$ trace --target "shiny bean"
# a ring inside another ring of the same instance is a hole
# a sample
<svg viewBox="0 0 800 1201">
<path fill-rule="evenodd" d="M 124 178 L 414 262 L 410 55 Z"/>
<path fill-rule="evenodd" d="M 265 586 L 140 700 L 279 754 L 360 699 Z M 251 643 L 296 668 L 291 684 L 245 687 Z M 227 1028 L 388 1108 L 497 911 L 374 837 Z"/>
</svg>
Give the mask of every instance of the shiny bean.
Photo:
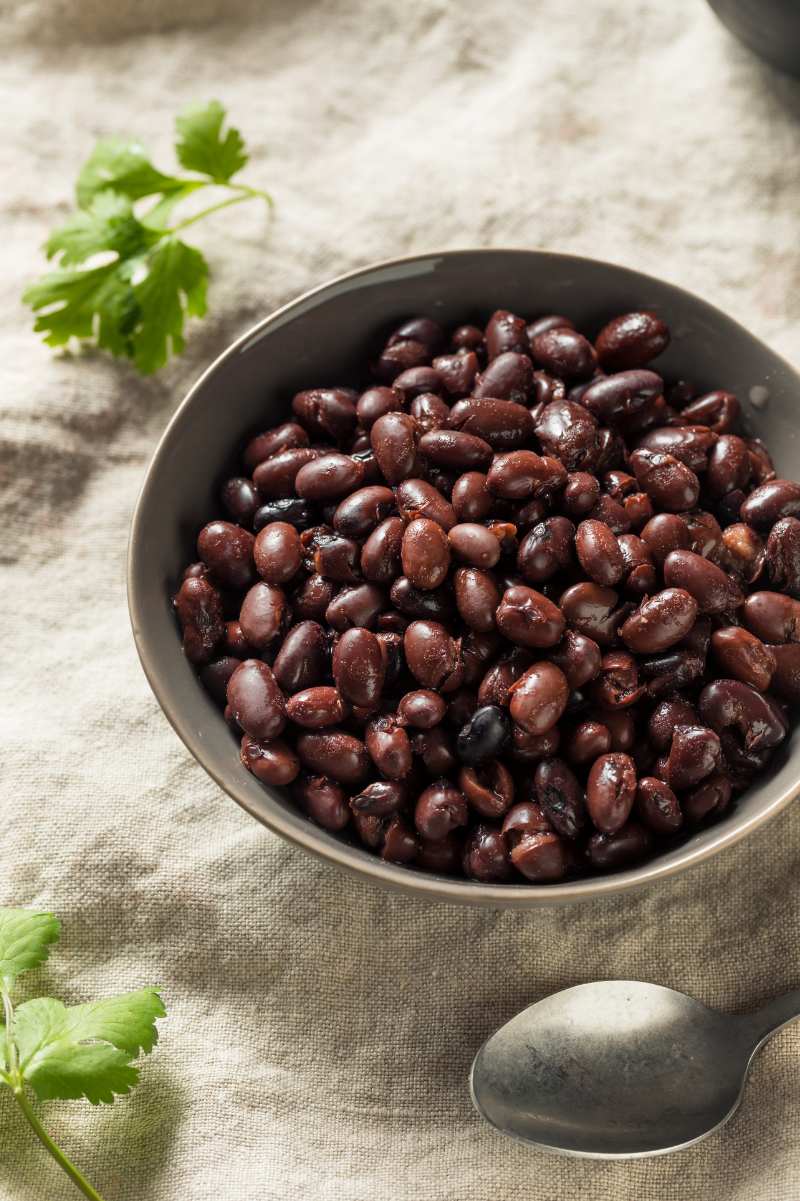
<svg viewBox="0 0 800 1201">
<path fill-rule="evenodd" d="M 240 756 L 242 764 L 263 783 L 275 786 L 284 786 L 290 783 L 298 776 L 300 769 L 299 759 L 287 743 L 277 740 L 265 742 L 255 740 L 246 734 L 242 737 Z"/>
<path fill-rule="evenodd" d="M 800 598 L 800 520 L 793 517 L 785 517 L 778 520 L 773 526 L 767 539 L 766 548 L 766 558 L 767 574 L 773 587 L 787 592 L 795 598 Z"/>
<path fill-rule="evenodd" d="M 699 696 L 698 709 L 701 720 L 719 735 L 728 730 L 735 730 L 739 736 L 740 743 L 746 751 L 758 751 L 778 745 L 785 737 L 787 730 L 786 720 L 776 703 L 771 698 L 762 695 L 748 685 L 738 680 L 720 679 L 708 684 Z"/>
<path fill-rule="evenodd" d="M 544 815 L 556 832 L 567 839 L 574 840 L 580 836 L 586 821 L 586 806 L 583 790 L 574 774 L 563 760 L 556 758 L 549 758 L 541 761 L 536 767 L 533 784 L 535 795 Z"/>
<path fill-rule="evenodd" d="M 528 733 L 542 735 L 556 725 L 565 710 L 569 696 L 569 685 L 563 672 L 551 662 L 543 661 L 531 666 L 509 689 L 511 716 L 516 724 Z"/>
<path fill-rule="evenodd" d="M 600 493 L 600 486 L 595 476 L 583 471 L 569 473 L 561 502 L 569 517 L 574 519 L 587 516 L 592 510 L 598 501 Z"/>
<path fill-rule="evenodd" d="M 636 816 L 651 830 L 660 835 L 669 835 L 678 831 L 683 823 L 683 815 L 678 801 L 672 788 L 663 781 L 654 777 L 643 777 L 638 782 L 635 801 Z"/>
<path fill-rule="evenodd" d="M 573 629 L 567 628 L 560 643 L 549 653 L 549 659 L 564 673 L 571 691 L 580 689 L 599 674 L 601 663 L 601 652 L 599 644 L 588 636 Z"/>
<path fill-rule="evenodd" d="M 679 725 L 674 729 L 670 747 L 665 764 L 667 781 L 674 790 L 683 791 L 693 787 L 719 767 L 721 753 L 721 747 L 718 735 L 712 730 L 702 726 L 692 725 Z"/>
<path fill-rule="evenodd" d="M 515 760 L 525 764 L 537 763 L 543 759 L 557 754 L 560 743 L 559 727 L 555 727 L 541 735 L 531 733 L 516 725 L 512 728 L 512 755 Z"/>
<path fill-rule="evenodd" d="M 274 662 L 272 670 L 281 688 L 290 693 L 300 692 L 321 682 L 326 674 L 328 660 L 327 643 L 322 627 L 316 621 L 303 621 L 291 628 L 286 635 Z"/>
<path fill-rule="evenodd" d="M 358 543 L 323 526 L 304 532 L 301 539 L 306 558 L 306 566 L 325 579 L 341 583 L 353 582 L 359 578 L 359 548 Z"/>
<path fill-rule="evenodd" d="M 404 649 L 406 661 L 412 674 L 423 687 L 437 690 L 448 683 L 457 669 L 459 657 L 459 647 L 443 625 L 434 621 L 421 620 L 412 622 L 405 632 L 404 639 Z"/>
<path fill-rule="evenodd" d="M 769 529 L 781 518 L 800 515 L 800 484 L 784 479 L 774 479 L 755 488 L 740 507 L 740 516 L 742 521 L 759 529 Z"/>
<path fill-rule="evenodd" d="M 384 684 L 386 668 L 380 644 L 375 634 L 364 628 L 351 628 L 342 633 L 335 646 L 332 662 L 333 675 L 338 689 L 342 696 L 354 705 L 368 708 L 378 704 Z"/>
<path fill-rule="evenodd" d="M 722 773 L 716 773 L 706 779 L 683 800 L 683 808 L 687 821 L 692 825 L 697 825 L 708 818 L 719 816 L 729 805 L 732 793 L 732 787 L 730 779 Z"/>
<path fill-rule="evenodd" d="M 361 548 L 360 565 L 364 578 L 370 582 L 378 584 L 388 584 L 401 573 L 401 546 L 405 529 L 402 519 L 398 517 L 389 517 L 379 524 L 369 535 Z"/>
<path fill-rule="evenodd" d="M 586 379 L 592 375 L 597 364 L 597 355 L 591 343 L 576 331 L 563 326 L 538 333 L 530 341 L 531 352 L 535 362 L 546 371 L 565 380 L 573 380 Z"/>
<path fill-rule="evenodd" d="M 384 777 L 393 780 L 401 780 L 407 776 L 412 767 L 412 748 L 406 731 L 390 716 L 381 716 L 370 721 L 367 725 L 365 733 L 366 748 L 375 766 Z"/>
<path fill-rule="evenodd" d="M 648 495 L 656 506 L 668 512 L 680 512 L 693 508 L 698 500 L 700 485 L 696 474 L 678 459 L 671 455 L 647 450 L 636 450 L 631 456 L 630 462 L 640 486 Z"/>
<path fill-rule="evenodd" d="M 618 627 L 623 619 L 626 611 L 618 608 L 619 596 L 612 589 L 592 583 L 582 582 L 569 587 L 560 597 L 559 604 L 563 620 L 576 631 L 603 647 L 614 641 Z"/>
<path fill-rule="evenodd" d="M 593 720 L 587 720 L 578 724 L 572 732 L 564 748 L 564 753 L 571 763 L 580 766 L 591 764 L 596 758 L 611 751 L 612 747 L 611 733 L 606 724 Z"/>
<path fill-rule="evenodd" d="M 597 459 L 598 426 L 595 417 L 583 406 L 561 398 L 545 406 L 536 424 L 535 432 L 545 452 L 560 459 L 569 473 L 594 465 Z"/>
<path fill-rule="evenodd" d="M 524 499 L 537 493 L 548 484 L 553 474 L 545 459 L 530 450 L 518 450 L 495 456 L 487 475 L 487 487 L 492 494 L 507 500 L 517 500 Z"/>
<path fill-rule="evenodd" d="M 764 542 L 752 527 L 743 523 L 736 523 L 723 530 L 721 556 L 727 569 L 732 572 L 745 583 L 751 583 L 755 581 L 763 568 L 766 556 Z M 783 519 L 791 521 L 795 519 Z"/>
<path fill-rule="evenodd" d="M 497 452 L 508 452 L 530 443 L 534 433 L 534 421 L 530 412 L 519 403 L 499 398 L 478 398 L 459 402 L 450 411 L 450 423 L 452 427 L 482 439 Z"/>
<path fill-rule="evenodd" d="M 682 417 L 686 422 L 706 425 L 719 435 L 731 432 L 739 419 L 740 407 L 737 397 L 729 392 L 719 390 L 703 395 L 682 408 Z"/>
<path fill-rule="evenodd" d="M 485 467 L 491 462 L 493 455 L 492 447 L 483 439 L 475 435 L 459 430 L 438 429 L 423 434 L 419 443 L 419 450 L 430 461 L 448 470 L 463 472 L 472 469 Z"/>
<path fill-rule="evenodd" d="M 585 572 L 595 583 L 611 588 L 618 583 L 623 576 L 624 568 L 623 556 L 616 538 L 606 523 L 593 519 L 588 519 L 580 522 L 575 535 L 575 548 L 579 562 Z"/>
<path fill-rule="evenodd" d="M 404 520 L 409 521 L 419 518 L 427 518 L 439 524 L 445 531 L 449 531 L 456 522 L 453 506 L 429 482 L 419 479 L 408 479 L 399 484 L 396 491 L 398 509 Z"/>
<path fill-rule="evenodd" d="M 657 566 L 662 566 L 668 554 L 674 550 L 690 548 L 691 539 L 688 527 L 684 519 L 674 514 L 666 513 L 659 513 L 649 520 L 641 531 L 641 536 Z"/>
<path fill-rule="evenodd" d="M 486 883 L 505 882 L 511 876 L 511 865 L 507 848 L 500 829 L 486 824 L 481 824 L 471 829 L 465 845 L 463 859 L 463 870 L 467 877 Z"/>
<path fill-rule="evenodd" d="M 666 751 L 671 743 L 673 731 L 677 725 L 685 725 L 689 726 L 698 724 L 697 715 L 693 705 L 689 701 L 679 698 L 659 702 L 651 713 L 648 724 L 648 738 L 655 750 Z"/>
<path fill-rule="evenodd" d="M 488 705 L 476 709 L 459 731 L 456 746 L 456 752 L 461 764 L 474 765 L 496 757 L 508 742 L 511 732 L 511 723 L 505 710 L 497 705 Z"/>
<path fill-rule="evenodd" d="M 301 498 L 312 501 L 326 501 L 342 497 L 360 486 L 364 478 L 365 470 L 363 463 L 349 456 L 336 453 L 320 455 L 300 468 L 295 479 L 295 490 Z"/>
<path fill-rule="evenodd" d="M 400 411 L 392 411 L 378 418 L 370 429 L 370 444 L 377 463 L 386 481 L 390 484 L 395 484 L 416 474 L 417 468 L 417 451 L 418 427 L 413 415 Z"/>
<path fill-rule="evenodd" d="M 428 346 L 414 338 L 404 338 L 386 346 L 380 355 L 375 367 L 375 375 L 385 383 L 390 383 L 403 373 L 414 368 L 422 367 L 430 363 L 431 351 Z"/>
<path fill-rule="evenodd" d="M 401 560 L 404 573 L 414 586 L 426 590 L 436 589 L 443 583 L 447 576 L 450 564 L 450 551 L 447 536 L 441 526 L 429 518 L 418 518 L 410 522 L 404 532 L 401 545 Z"/>
<path fill-rule="evenodd" d="M 597 419 L 614 428 L 619 426 L 640 412 L 656 397 L 663 394 L 663 383 L 660 377 L 653 372 L 643 369 L 635 369 L 621 372 L 592 381 L 582 395 L 581 402 Z"/>
<path fill-rule="evenodd" d="M 325 610 L 325 620 L 333 629 L 342 632 L 352 627 L 362 627 L 374 630 L 378 615 L 386 606 L 386 599 L 382 590 L 374 584 L 363 584 L 354 586 L 346 586 L 340 589 Z"/>
<path fill-rule="evenodd" d="M 768 689 L 776 666 L 775 657 L 759 638 L 742 627 L 730 626 L 715 631 L 711 638 L 711 647 L 724 675 L 740 680 L 762 692 Z"/>
<path fill-rule="evenodd" d="M 395 508 L 394 495 L 390 489 L 379 485 L 370 485 L 352 493 L 341 501 L 334 512 L 332 524 L 337 531 L 346 537 L 358 540 L 366 538 Z"/>
<path fill-rule="evenodd" d="M 487 487 L 485 474 L 478 472 L 467 472 L 459 477 L 454 484 L 451 496 L 451 503 L 458 523 L 472 523 L 479 522 L 489 515 L 495 502 Z"/>
<path fill-rule="evenodd" d="M 717 436 L 705 425 L 683 425 L 674 427 L 667 426 L 654 429 L 645 434 L 638 442 L 637 448 L 672 455 L 695 473 L 706 471 L 709 466 L 709 456 L 713 458 L 717 448 Z"/>
<path fill-rule="evenodd" d="M 313 524 L 314 518 L 311 505 L 307 502 L 297 497 L 285 497 L 271 500 L 260 506 L 256 511 L 253 518 L 253 530 L 257 533 L 266 525 L 274 521 L 285 521 L 292 525 L 299 530 L 305 530 Z"/>
<path fill-rule="evenodd" d="M 597 759 L 590 770 L 587 783 L 586 802 L 589 815 L 598 831 L 608 834 L 616 833 L 627 822 L 635 799 L 637 783 L 635 764 L 630 756 L 620 753 L 610 753 Z"/>
<path fill-rule="evenodd" d="M 469 629 L 481 633 L 489 632 L 495 628 L 495 613 L 499 606 L 501 598 L 499 590 L 491 574 L 479 568 L 471 567 L 461 567 L 456 570 L 453 577 L 454 592 L 457 609 L 462 620 Z"/>
<path fill-rule="evenodd" d="M 676 550 L 669 553 L 663 563 L 664 582 L 671 588 L 682 589 L 691 594 L 697 604 L 697 611 L 702 614 L 715 614 L 733 611 L 742 603 L 742 594 L 736 582 L 725 572 L 705 558 L 688 550 Z"/>
<path fill-rule="evenodd" d="M 247 587 L 255 577 L 253 558 L 254 539 L 252 534 L 240 526 L 224 521 L 212 521 L 202 528 L 197 540 L 198 557 L 205 563 L 214 580 L 223 587 L 239 590 Z"/>
<path fill-rule="evenodd" d="M 671 647 L 684 638 L 693 625 L 698 613 L 697 602 L 689 592 L 681 588 L 666 588 L 646 600 L 620 627 L 620 636 L 629 648 L 637 654 L 651 654 Z"/>
<path fill-rule="evenodd" d="M 315 729 L 338 724 L 347 716 L 349 709 L 340 693 L 333 687 L 317 685 L 298 692 L 288 699 L 286 706 L 286 714 L 289 719 L 304 728 Z"/>
<path fill-rule="evenodd" d="M 543 594 L 525 586 L 517 585 L 506 589 L 496 613 L 496 623 L 501 633 L 512 642 L 523 647 L 538 648 L 555 646 L 560 640 L 565 628 L 565 613 Z"/>
<path fill-rule="evenodd" d="M 334 596 L 335 586 L 333 582 L 322 577 L 318 574 L 313 574 L 304 581 L 293 595 L 292 600 L 292 608 L 293 616 L 302 620 L 309 620 L 320 621 L 324 618 L 327 608 Z"/>
<path fill-rule="evenodd" d="M 252 523 L 253 516 L 261 503 L 261 497 L 251 480 L 243 477 L 235 477 L 226 481 L 221 493 L 221 501 L 229 517 L 236 523 L 248 526 Z"/>
<path fill-rule="evenodd" d="M 403 393 L 395 388 L 383 386 L 378 386 L 367 389 L 359 398 L 356 407 L 356 411 L 359 425 L 369 432 L 379 418 L 390 412 L 401 411 L 405 406 L 405 398 Z"/>
<path fill-rule="evenodd" d="M 382 780 L 370 783 L 358 793 L 350 798 L 350 807 L 354 814 L 360 814 L 372 816 L 385 817 L 395 813 L 405 805 L 407 797 L 405 785 L 397 781 Z"/>
<path fill-rule="evenodd" d="M 800 602 L 780 593 L 767 591 L 751 593 L 744 602 L 742 609 L 742 617 L 747 628 L 765 643 L 779 643 L 800 642 Z"/>
<path fill-rule="evenodd" d="M 541 584 L 572 564 L 575 541 L 575 528 L 572 522 L 567 518 L 556 516 L 534 525 L 526 534 L 520 543 L 517 555 L 517 566 L 520 573 L 529 583 Z"/>
<path fill-rule="evenodd" d="M 226 655 L 212 661 L 201 668 L 200 673 L 200 678 L 204 686 L 218 704 L 224 707 L 226 703 L 227 685 L 233 673 L 246 656 L 238 657 Z"/>
<path fill-rule="evenodd" d="M 669 329 L 661 318 L 649 311 L 635 311 L 614 318 L 602 328 L 595 342 L 598 358 L 605 369 L 612 371 L 622 371 L 643 366 L 663 352 L 669 344 L 670 338 Z"/>
<path fill-rule="evenodd" d="M 233 717 L 244 731 L 256 740 L 269 742 L 278 737 L 285 726 L 285 699 L 270 668 L 260 660 L 249 659 L 242 662 L 229 679 L 227 690 L 227 699 Z"/>
<path fill-rule="evenodd" d="M 293 792 L 296 801 L 312 820 L 324 828 L 335 832 L 343 829 L 349 823 L 350 815 L 344 791 L 335 780 L 324 775 L 302 776 L 294 783 Z"/>
<path fill-rule="evenodd" d="M 397 708 L 397 719 L 400 723 L 419 729 L 427 730 L 439 724 L 443 719 L 447 710 L 447 703 L 438 693 L 431 690 L 422 689 L 408 692 L 401 698 Z"/>
<path fill-rule="evenodd" d="M 260 463 L 254 470 L 253 481 L 259 493 L 266 499 L 287 499 L 295 496 L 295 483 L 297 475 L 302 467 L 314 461 L 318 456 L 318 452 L 308 446 L 281 451 Z"/>
<path fill-rule="evenodd" d="M 342 730 L 333 728 L 320 731 L 303 731 L 297 736 L 296 749 L 302 764 L 308 771 L 326 776 L 333 780 L 346 785 L 358 785 L 365 779 L 369 771 L 369 757 L 363 742 Z"/>
<path fill-rule="evenodd" d="M 534 384 L 532 363 L 527 355 L 509 351 L 498 355 L 489 362 L 486 368 L 477 378 L 472 389 L 472 395 L 477 398 L 489 398 L 509 400 L 522 405 L 528 402 Z"/>
<path fill-rule="evenodd" d="M 260 577 L 269 584 L 280 585 L 288 582 L 300 569 L 302 558 L 302 549 L 300 537 L 294 526 L 284 522 L 274 522 L 267 525 L 257 534 L 253 547 L 253 555 L 256 569 Z"/>
<path fill-rule="evenodd" d="M 174 601 L 176 611 L 182 630 L 184 651 L 188 659 L 195 664 L 206 664 L 213 656 L 225 632 L 221 597 L 218 591 L 207 578 L 192 575 L 183 581 Z"/>
<path fill-rule="evenodd" d="M 526 324 L 524 320 L 507 310 L 499 309 L 492 314 L 485 328 L 485 341 L 487 354 L 490 361 L 505 352 L 511 351 L 526 354 L 529 348 Z"/>
<path fill-rule="evenodd" d="M 523 834 L 510 851 L 510 858 L 514 868 L 533 883 L 553 882 L 563 878 L 567 870 L 567 860 L 561 839 L 554 833 Z"/>
<path fill-rule="evenodd" d="M 260 463 L 284 450 L 294 449 L 308 446 L 309 440 L 306 430 L 300 425 L 294 422 L 287 422 L 250 439 L 243 452 L 243 464 L 251 474 Z"/>
<path fill-rule="evenodd" d="M 434 369 L 438 371 L 445 391 L 450 397 L 456 398 L 468 395 L 472 389 L 479 367 L 478 356 L 473 352 L 468 350 L 462 353 L 439 356 L 433 362 Z"/>
<path fill-rule="evenodd" d="M 242 602 L 239 619 L 242 630 L 249 644 L 257 650 L 264 650 L 283 629 L 288 618 L 288 609 L 285 596 L 281 589 L 265 582 L 260 582 L 251 587 Z"/>
<path fill-rule="evenodd" d="M 296 394 L 292 401 L 292 411 L 297 420 L 312 436 L 319 437 L 329 436 L 338 442 L 352 433 L 357 421 L 356 408 L 357 394 L 349 389 L 339 388 L 320 388 L 302 391 Z"/>
<path fill-rule="evenodd" d="M 459 523 L 450 530 L 447 537 L 451 549 L 460 560 L 476 567 L 489 568 L 495 566 L 500 557 L 500 544 L 497 538 L 485 527 L 476 523 Z"/>
<path fill-rule="evenodd" d="M 650 850 L 652 840 L 648 830 L 637 822 L 629 821 L 619 829 L 612 833 L 597 832 L 589 838 L 586 848 L 586 853 L 589 863 L 599 871 L 614 870 L 637 862 L 645 857 Z"/>
<path fill-rule="evenodd" d="M 471 808 L 485 818 L 497 818 L 504 815 L 512 804 L 514 797 L 514 783 L 510 772 L 500 760 L 492 760 L 473 766 L 464 766 L 459 773 L 459 785 Z"/>
<path fill-rule="evenodd" d="M 627 708 L 637 703 L 644 694 L 644 689 L 639 682 L 638 667 L 636 659 L 625 651 L 613 650 L 603 655 L 599 672 L 590 689 L 590 694 L 594 702 L 604 708 L 614 710 Z"/>
<path fill-rule="evenodd" d="M 437 841 L 444 838 L 457 828 L 467 825 L 469 816 L 466 799 L 462 792 L 449 784 L 445 779 L 434 783 L 422 791 L 416 803 L 414 814 L 414 823 L 421 836 L 432 841 Z"/>
<path fill-rule="evenodd" d="M 709 493 L 712 497 L 719 498 L 736 489 L 747 488 L 751 474 L 751 467 L 747 446 L 743 439 L 735 435 L 730 434 L 721 436 L 713 447 L 709 457 L 706 484 Z"/>
</svg>

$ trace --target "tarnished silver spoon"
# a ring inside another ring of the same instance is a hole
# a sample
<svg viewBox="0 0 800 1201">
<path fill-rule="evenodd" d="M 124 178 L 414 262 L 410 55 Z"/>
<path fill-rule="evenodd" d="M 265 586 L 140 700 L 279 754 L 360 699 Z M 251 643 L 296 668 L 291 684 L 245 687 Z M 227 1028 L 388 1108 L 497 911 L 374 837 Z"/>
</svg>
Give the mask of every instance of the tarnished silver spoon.
<svg viewBox="0 0 800 1201">
<path fill-rule="evenodd" d="M 726 1016 L 675 990 L 638 981 L 601 981 L 566 989 L 535 1003 L 507 1022 L 485 1042 L 474 1059 L 469 1083 L 477 1111 L 500 1131 L 551 1152 L 597 1158 L 643 1157 L 676 1151 L 701 1140 L 727 1121 L 737 1109 L 753 1055 L 777 1029 L 800 1015 L 800 990 L 778 997 L 753 1015 Z"/>
</svg>

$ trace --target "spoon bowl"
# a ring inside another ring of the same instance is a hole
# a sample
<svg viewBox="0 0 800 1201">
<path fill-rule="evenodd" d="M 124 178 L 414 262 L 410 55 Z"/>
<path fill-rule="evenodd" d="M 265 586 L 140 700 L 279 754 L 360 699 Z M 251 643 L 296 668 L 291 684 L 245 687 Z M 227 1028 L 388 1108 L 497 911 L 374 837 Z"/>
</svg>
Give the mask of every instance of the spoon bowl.
<svg viewBox="0 0 800 1201">
<path fill-rule="evenodd" d="M 728 1017 L 671 988 L 635 981 L 602 981 L 569 988 L 535 1003 L 507 1022 L 483 1044 L 473 1062 L 470 1084 L 474 1104 L 483 1117 L 502 1132 L 555 1153 L 598 1158 L 634 1158 L 666 1153 L 694 1144 L 727 1121 L 738 1107 L 752 1056 L 769 1035 L 800 1012 L 800 991 L 781 997 L 756 1014 Z"/>
</svg>

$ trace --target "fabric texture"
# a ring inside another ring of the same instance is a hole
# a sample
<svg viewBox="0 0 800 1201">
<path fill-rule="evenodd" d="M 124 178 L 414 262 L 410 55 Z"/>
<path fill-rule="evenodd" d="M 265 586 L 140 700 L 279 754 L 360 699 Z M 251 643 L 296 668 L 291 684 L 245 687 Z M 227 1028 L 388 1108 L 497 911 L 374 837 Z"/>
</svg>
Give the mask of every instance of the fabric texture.
<svg viewBox="0 0 800 1201">
<path fill-rule="evenodd" d="M 307 856 L 261 828 L 220 792 L 170 731 L 139 669 L 126 613 L 124 563 L 129 520 L 145 468 L 167 419 L 190 382 L 237 334 L 300 291 L 373 259 L 454 246 L 530 246 L 595 255 L 663 276 L 714 301 L 791 359 L 800 362 L 800 271 L 797 236 L 800 85 L 772 73 L 731 39 L 700 0 L 490 0 L 480 5 L 461 0 L 160 0 L 0 0 L 2 223 L 2 401 L 3 821 L 0 902 L 55 910 L 65 923 L 61 948 L 24 987 L 74 1001 L 161 982 L 170 1013 L 136 1094 L 108 1110 L 77 1103 L 47 1105 L 45 1120 L 108 1201 L 571 1201 L 795 1201 L 800 1193 L 800 1026 L 785 1028 L 758 1057 L 738 1116 L 699 1147 L 659 1160 L 601 1164 L 546 1156 L 497 1135 L 473 1114 L 465 1082 L 472 1055 L 489 1031 L 527 1004 L 553 990 L 602 976 L 657 980 L 729 1011 L 743 1011 L 798 983 L 800 807 L 796 806 L 715 860 L 655 889 L 579 907 L 519 914 L 434 906 L 375 890 Z M 41 242 L 68 211 L 76 171 L 98 136 L 130 131 L 170 165 L 172 117 L 185 102 L 215 96 L 225 103 L 253 152 L 246 178 L 275 192 L 276 218 L 268 224 L 259 205 L 243 206 L 191 230 L 211 262 L 210 317 L 192 326 L 186 355 L 150 380 L 101 355 L 55 356 L 38 343 L 18 296 L 43 266 Z M 19 1121 L 9 1097 L 0 1097 L 0 1197 L 13 1201 L 65 1201 L 76 1194 Z"/>
</svg>

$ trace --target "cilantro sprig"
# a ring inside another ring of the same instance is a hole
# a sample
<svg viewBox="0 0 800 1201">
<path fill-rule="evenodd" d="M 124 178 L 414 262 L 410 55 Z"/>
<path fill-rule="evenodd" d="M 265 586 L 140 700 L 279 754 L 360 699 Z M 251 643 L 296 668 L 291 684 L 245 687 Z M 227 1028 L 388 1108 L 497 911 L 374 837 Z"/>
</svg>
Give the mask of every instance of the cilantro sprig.
<svg viewBox="0 0 800 1201">
<path fill-rule="evenodd" d="M 36 313 L 34 328 L 49 346 L 62 347 L 75 340 L 132 360 L 141 374 L 153 373 L 184 348 L 185 319 L 205 315 L 209 267 L 202 253 L 177 236 L 179 232 L 212 213 L 247 200 L 260 199 L 272 206 L 272 197 L 260 190 L 231 180 L 249 161 L 240 131 L 226 125 L 226 111 L 218 101 L 189 107 L 176 118 L 176 156 L 181 166 L 193 175 L 166 174 L 154 166 L 138 141 L 115 138 L 100 140 L 79 174 L 76 187 L 77 210 L 46 240 L 45 253 L 58 267 L 28 286 L 22 298 Z M 206 188 L 226 188 L 228 196 L 172 224 L 175 207 Z"/>
<path fill-rule="evenodd" d="M 12 991 L 18 975 L 43 963 L 60 934 L 60 923 L 52 914 L 0 907 L 0 989 L 4 1021 L 0 1023 L 0 1085 L 9 1087 L 19 1108 L 43 1145 L 89 1201 L 103 1201 L 96 1191 L 44 1129 L 31 1103 L 30 1092 L 39 1100 L 87 1098 L 92 1104 L 112 1103 L 116 1096 L 127 1094 L 138 1081 L 138 1068 L 131 1063 L 141 1053 L 150 1053 L 157 1040 L 156 1020 L 166 1012 L 157 990 L 152 987 L 98 1001 L 68 1006 L 53 998 L 39 997 L 13 1007 Z"/>
</svg>

